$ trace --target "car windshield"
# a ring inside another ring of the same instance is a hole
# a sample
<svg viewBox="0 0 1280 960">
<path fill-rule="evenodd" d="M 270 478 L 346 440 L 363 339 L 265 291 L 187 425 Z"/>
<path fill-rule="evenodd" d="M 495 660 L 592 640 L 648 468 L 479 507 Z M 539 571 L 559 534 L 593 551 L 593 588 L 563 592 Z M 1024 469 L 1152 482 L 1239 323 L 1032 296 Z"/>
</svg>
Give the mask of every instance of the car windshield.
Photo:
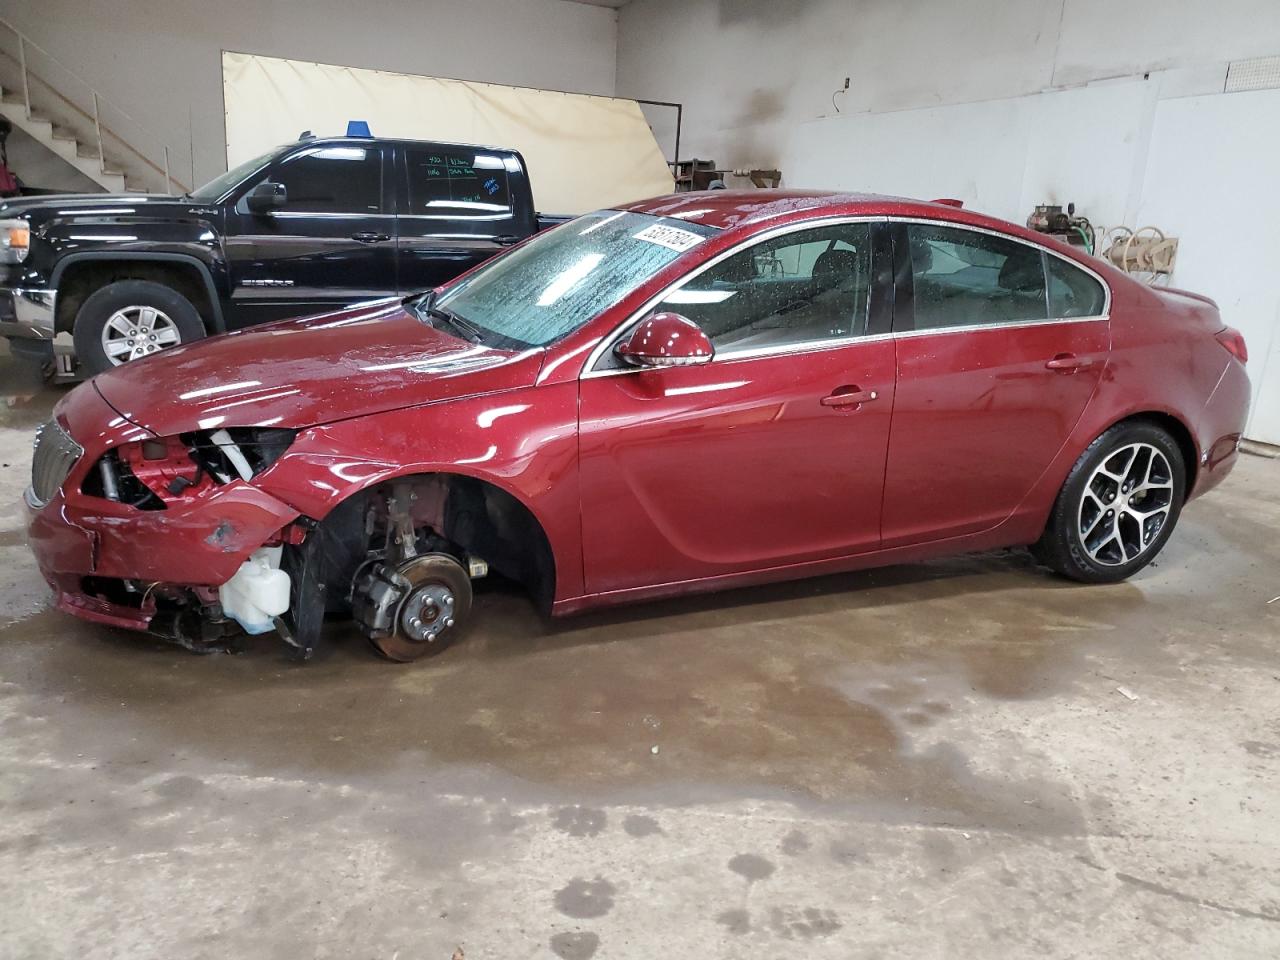
<svg viewBox="0 0 1280 960">
<path fill-rule="evenodd" d="M 616 304 L 664 266 L 718 231 L 714 227 L 638 213 L 604 210 L 579 217 L 532 240 L 524 246 L 491 262 L 452 286 L 429 306 L 438 312 L 455 317 L 485 345 L 514 349 L 548 345 L 581 327 L 604 310 Z"/>
<path fill-rule="evenodd" d="M 270 151 L 238 165 L 225 173 L 215 178 L 188 195 L 190 199 L 201 202 L 215 202 L 240 182 L 267 164 L 284 148 L 277 147 Z"/>
</svg>

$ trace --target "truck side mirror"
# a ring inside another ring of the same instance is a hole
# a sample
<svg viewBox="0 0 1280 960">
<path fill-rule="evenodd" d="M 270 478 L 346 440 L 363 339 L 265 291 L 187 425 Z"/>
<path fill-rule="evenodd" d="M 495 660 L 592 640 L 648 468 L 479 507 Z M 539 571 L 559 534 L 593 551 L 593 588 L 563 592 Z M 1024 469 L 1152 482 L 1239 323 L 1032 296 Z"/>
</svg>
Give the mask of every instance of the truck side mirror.
<svg viewBox="0 0 1280 960">
<path fill-rule="evenodd" d="M 246 197 L 246 205 L 251 212 L 257 214 L 267 214 L 274 210 L 284 207 L 287 201 L 287 191 L 284 184 L 270 181 L 263 181 L 255 186 Z"/>
</svg>

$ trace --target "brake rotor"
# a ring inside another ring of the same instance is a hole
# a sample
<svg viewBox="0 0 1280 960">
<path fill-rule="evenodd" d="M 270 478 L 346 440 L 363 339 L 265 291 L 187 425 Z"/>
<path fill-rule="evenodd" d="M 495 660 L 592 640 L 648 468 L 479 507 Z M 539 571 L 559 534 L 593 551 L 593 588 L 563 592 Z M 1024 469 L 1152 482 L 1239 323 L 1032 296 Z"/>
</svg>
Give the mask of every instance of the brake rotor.
<svg viewBox="0 0 1280 960">
<path fill-rule="evenodd" d="M 394 571 L 407 585 L 401 598 L 396 604 L 391 617 L 393 629 L 388 635 L 371 640 L 376 648 L 390 660 L 408 662 L 438 654 L 459 637 L 467 625 L 472 605 L 472 591 L 468 571 L 456 560 L 447 554 L 433 553 L 409 559 Z"/>
</svg>

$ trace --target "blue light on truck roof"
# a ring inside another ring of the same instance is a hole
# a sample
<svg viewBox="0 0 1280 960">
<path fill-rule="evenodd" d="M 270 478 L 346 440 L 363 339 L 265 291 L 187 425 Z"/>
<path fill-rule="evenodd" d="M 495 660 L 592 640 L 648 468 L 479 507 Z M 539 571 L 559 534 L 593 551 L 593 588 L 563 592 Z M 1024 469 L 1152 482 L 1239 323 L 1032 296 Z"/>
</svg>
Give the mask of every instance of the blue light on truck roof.
<svg viewBox="0 0 1280 960">
<path fill-rule="evenodd" d="M 352 120 L 348 122 L 346 134 L 349 137 L 363 137 L 368 138 L 372 136 L 368 123 L 362 120 Z"/>
</svg>

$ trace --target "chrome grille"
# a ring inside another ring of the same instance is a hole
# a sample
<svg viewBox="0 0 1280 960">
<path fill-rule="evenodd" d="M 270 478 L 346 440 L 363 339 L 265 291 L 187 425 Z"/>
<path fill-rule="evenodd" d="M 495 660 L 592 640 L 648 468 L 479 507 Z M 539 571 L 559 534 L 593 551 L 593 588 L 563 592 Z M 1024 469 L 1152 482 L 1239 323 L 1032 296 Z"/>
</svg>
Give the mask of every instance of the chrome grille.
<svg viewBox="0 0 1280 960">
<path fill-rule="evenodd" d="M 29 497 L 36 505 L 43 505 L 53 498 L 75 464 L 83 454 L 83 450 L 54 419 L 43 425 L 36 431 L 32 469 L 32 480 Z"/>
</svg>

